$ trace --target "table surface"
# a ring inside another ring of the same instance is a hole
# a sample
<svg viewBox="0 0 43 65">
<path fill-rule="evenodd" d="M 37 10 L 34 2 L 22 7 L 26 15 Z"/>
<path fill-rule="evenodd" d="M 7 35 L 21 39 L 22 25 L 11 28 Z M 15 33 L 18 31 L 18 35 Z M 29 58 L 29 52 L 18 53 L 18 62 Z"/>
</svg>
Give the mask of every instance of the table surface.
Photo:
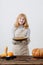
<svg viewBox="0 0 43 65">
<path fill-rule="evenodd" d="M 17 57 L 7 60 L 9 59 L 3 58 L 4 59 L 0 58 L 0 65 L 43 65 L 43 58 L 35 58 L 31 56 L 15 56 Z"/>
</svg>

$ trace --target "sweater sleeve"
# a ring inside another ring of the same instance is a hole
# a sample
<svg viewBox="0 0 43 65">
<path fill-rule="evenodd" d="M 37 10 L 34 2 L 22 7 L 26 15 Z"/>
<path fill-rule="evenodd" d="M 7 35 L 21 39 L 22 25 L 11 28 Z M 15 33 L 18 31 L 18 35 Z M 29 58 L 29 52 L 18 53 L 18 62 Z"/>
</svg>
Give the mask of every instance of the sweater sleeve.
<svg viewBox="0 0 43 65">
<path fill-rule="evenodd" d="M 15 32 L 17 28 L 14 26 L 13 29 L 13 39 L 15 36 Z"/>
<path fill-rule="evenodd" d="M 30 28 L 28 28 L 27 35 L 27 37 L 31 38 L 30 37 Z"/>
<path fill-rule="evenodd" d="M 30 41 L 30 28 L 28 28 L 26 38 L 27 36 L 29 43 Z"/>
</svg>

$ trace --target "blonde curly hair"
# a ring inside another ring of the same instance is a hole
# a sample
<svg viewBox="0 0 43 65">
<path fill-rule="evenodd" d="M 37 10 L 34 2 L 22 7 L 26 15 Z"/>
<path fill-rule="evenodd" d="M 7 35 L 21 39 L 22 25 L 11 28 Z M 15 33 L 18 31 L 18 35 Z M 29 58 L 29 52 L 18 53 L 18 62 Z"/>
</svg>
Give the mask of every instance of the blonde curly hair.
<svg viewBox="0 0 43 65">
<path fill-rule="evenodd" d="M 21 13 L 22 14 L 19 14 L 16 20 L 16 23 L 13 25 L 18 28 L 20 24 L 19 23 L 18 19 L 21 17 L 24 17 L 25 19 L 25 23 L 23 24 L 24 28 L 28 28 L 29 26 L 27 22 L 27 19 L 25 14 Z"/>
</svg>

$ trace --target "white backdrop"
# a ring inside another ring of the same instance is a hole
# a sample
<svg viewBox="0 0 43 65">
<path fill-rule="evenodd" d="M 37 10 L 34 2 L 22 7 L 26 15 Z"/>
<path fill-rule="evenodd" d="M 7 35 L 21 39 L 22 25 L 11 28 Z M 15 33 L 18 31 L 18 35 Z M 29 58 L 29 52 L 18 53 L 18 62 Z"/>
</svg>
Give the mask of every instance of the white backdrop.
<svg viewBox="0 0 43 65">
<path fill-rule="evenodd" d="M 12 33 L 13 29 L 12 31 L 13 27 L 13 23 L 15 22 L 16 18 L 19 13 L 25 13 L 27 16 L 28 22 L 30 26 L 31 34 L 30 36 L 31 40 L 31 41 L 29 45 L 29 51 L 31 55 L 31 53 L 33 48 L 38 48 L 36 47 L 41 48 L 42 47 L 43 49 L 43 0 L 0 0 L 0 53 L 2 53 L 3 52 L 5 47 L 8 46 L 9 47 L 9 51 L 12 51 L 12 43 L 13 31 Z"/>
</svg>

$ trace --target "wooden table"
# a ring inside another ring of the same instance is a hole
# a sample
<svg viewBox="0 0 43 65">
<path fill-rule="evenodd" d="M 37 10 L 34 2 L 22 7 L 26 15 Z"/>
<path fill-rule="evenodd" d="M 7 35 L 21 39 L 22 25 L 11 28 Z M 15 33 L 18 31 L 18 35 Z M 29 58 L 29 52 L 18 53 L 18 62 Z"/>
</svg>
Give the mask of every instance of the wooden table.
<svg viewBox="0 0 43 65">
<path fill-rule="evenodd" d="M 9 60 L 3 59 L 0 58 L 0 65 L 43 65 L 43 58 L 34 58 L 31 56 L 15 56 L 17 57 Z"/>
</svg>

